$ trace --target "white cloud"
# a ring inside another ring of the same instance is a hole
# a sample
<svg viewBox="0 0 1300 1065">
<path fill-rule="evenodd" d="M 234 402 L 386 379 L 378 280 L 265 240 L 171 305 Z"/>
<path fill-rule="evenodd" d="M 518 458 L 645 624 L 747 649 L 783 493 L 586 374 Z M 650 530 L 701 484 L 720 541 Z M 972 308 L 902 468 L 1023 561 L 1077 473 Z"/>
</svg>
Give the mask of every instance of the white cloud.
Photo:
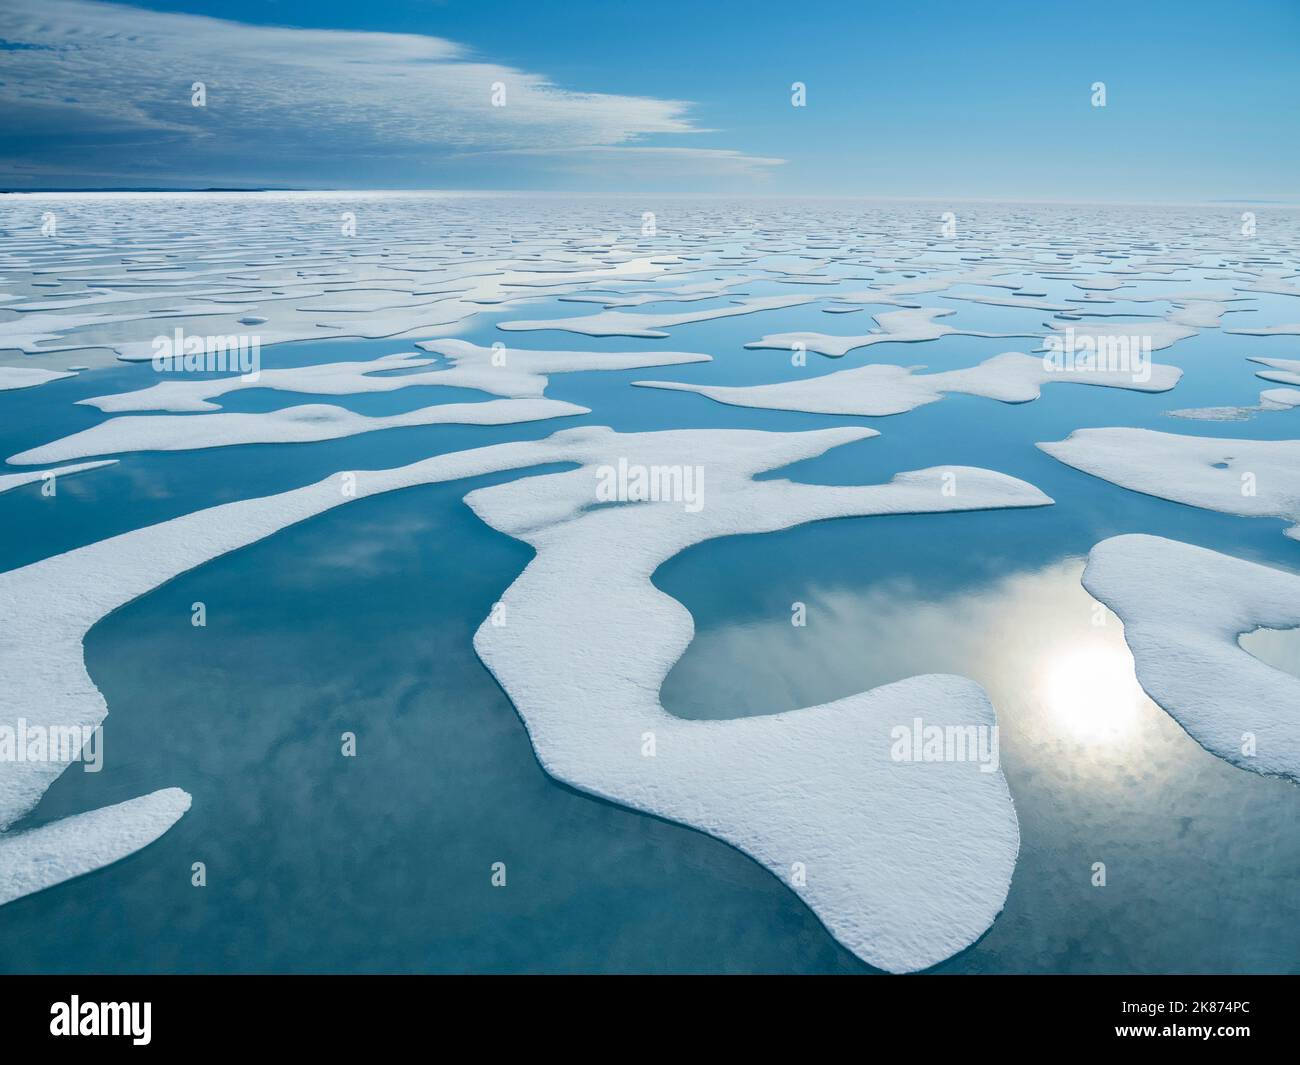
<svg viewBox="0 0 1300 1065">
<path fill-rule="evenodd" d="M 3 66 L 0 104 L 9 119 L 11 173 L 53 169 L 166 175 L 198 170 L 208 173 L 283 173 L 309 160 L 324 174 L 359 162 L 364 175 L 397 161 L 416 166 L 485 152 L 558 153 L 571 160 L 585 150 L 610 163 L 609 149 L 625 150 L 649 136 L 699 134 L 683 101 L 574 91 L 556 86 L 543 76 L 480 60 L 452 40 L 420 35 L 256 26 L 186 14 L 163 13 L 86 0 L 7 0 L 0 12 Z M 645 162 L 672 160 L 676 168 L 698 164 L 706 173 L 755 173 L 775 163 L 726 150 L 643 146 Z M 206 83 L 207 107 L 191 107 L 192 82 Z M 504 85 L 505 107 L 491 104 L 495 84 Z"/>
</svg>

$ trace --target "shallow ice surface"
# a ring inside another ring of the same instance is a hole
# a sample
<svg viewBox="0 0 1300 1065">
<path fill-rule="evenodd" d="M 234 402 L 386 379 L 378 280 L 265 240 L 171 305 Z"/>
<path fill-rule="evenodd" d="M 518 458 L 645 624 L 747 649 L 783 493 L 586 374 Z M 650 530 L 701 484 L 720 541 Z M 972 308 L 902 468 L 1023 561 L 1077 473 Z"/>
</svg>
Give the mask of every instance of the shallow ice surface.
<svg viewBox="0 0 1300 1065">
<path fill-rule="evenodd" d="M 1239 767 L 1260 773 L 1283 775 L 1300 783 L 1300 679 L 1263 663 L 1238 644 L 1239 637 L 1258 628 L 1283 629 L 1300 627 L 1300 576 L 1166 538 L 1143 535 L 1126 535 L 1109 539 L 1093 547 L 1082 579 L 1085 588 L 1120 617 L 1142 688 L 1207 750 Z"/>
<path fill-rule="evenodd" d="M 84 456 L 142 451 L 174 451 L 264 443 L 297 443 L 322 441 L 393 428 L 443 424 L 502 425 L 587 414 L 589 409 L 556 400 L 529 398 L 435 405 L 400 414 L 369 417 L 342 407 L 320 404 L 301 405 L 262 413 L 225 412 L 196 415 L 130 415 L 108 420 L 86 430 L 9 457 L 9 462 L 18 465 L 63 461 Z"/>
<path fill-rule="evenodd" d="M 1056 381 L 1151 392 L 1169 391 L 1183 374 L 1176 366 L 1152 365 L 1149 381 L 1137 381 L 1131 372 L 1115 370 L 1048 370 L 1042 358 L 1008 351 L 971 368 L 930 374 L 914 374 L 913 368 L 886 364 L 872 364 L 810 378 L 748 387 L 711 386 L 661 381 L 634 382 L 639 386 L 695 392 L 722 403 L 740 406 L 819 413 L 874 416 L 899 414 L 942 399 L 945 393 L 960 392 L 1015 404 L 1039 398 L 1041 385 Z"/>
<path fill-rule="evenodd" d="M 1274 441 L 1184 436 L 1134 428 L 1092 428 L 1076 430 L 1064 441 L 1040 442 L 1036 446 L 1063 463 L 1131 490 L 1190 505 L 1241 516 L 1282 518 L 1294 523 L 1284 534 L 1300 540 L 1300 440 Z"/>
</svg>

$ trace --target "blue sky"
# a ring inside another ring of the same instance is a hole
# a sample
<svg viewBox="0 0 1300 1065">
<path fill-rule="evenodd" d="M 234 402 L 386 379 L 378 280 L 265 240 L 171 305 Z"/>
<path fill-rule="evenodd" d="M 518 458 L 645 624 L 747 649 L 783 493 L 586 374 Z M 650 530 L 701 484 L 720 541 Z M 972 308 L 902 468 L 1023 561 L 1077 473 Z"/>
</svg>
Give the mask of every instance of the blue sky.
<svg viewBox="0 0 1300 1065">
<path fill-rule="evenodd" d="M 402 0 L 364 4 L 311 0 L 196 0 L 110 5 L 91 0 L 6 0 L 0 11 L 0 185 L 7 187 L 221 186 L 384 187 L 1144 201 L 1300 200 L 1300 1 L 1019 2 L 693 2 Z M 807 86 L 807 106 L 791 107 L 791 84 Z M 192 82 L 205 82 L 206 107 L 192 107 Z M 1106 107 L 1091 106 L 1095 81 L 1106 84 Z M 505 86 L 505 106 L 492 107 L 493 85 Z"/>
</svg>

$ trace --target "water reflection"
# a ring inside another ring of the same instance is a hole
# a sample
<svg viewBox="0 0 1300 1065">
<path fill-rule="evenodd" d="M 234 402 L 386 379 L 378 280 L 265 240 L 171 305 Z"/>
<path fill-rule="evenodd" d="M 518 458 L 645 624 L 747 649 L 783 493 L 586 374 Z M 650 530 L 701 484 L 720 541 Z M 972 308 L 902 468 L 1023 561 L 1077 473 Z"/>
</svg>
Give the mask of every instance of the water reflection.
<svg viewBox="0 0 1300 1065">
<path fill-rule="evenodd" d="M 967 586 L 946 596 L 939 587 L 849 573 L 843 585 L 807 593 L 807 628 L 792 627 L 788 616 L 704 625 L 664 685 L 664 705 L 685 717 L 718 717 L 773 712 L 823 702 L 908 676 L 941 671 L 969 676 L 983 685 L 998 710 L 1003 769 L 1020 817 L 1022 848 L 1005 910 L 981 942 L 937 968 L 954 972 L 1173 972 L 1288 971 L 1300 953 L 1300 903 L 1293 888 L 1300 871 L 1300 790 L 1287 782 L 1241 771 L 1205 751 L 1139 689 L 1119 620 L 1089 596 L 1079 582 L 1084 560 L 1071 557 L 1037 569 Z M 1108 868 L 1105 888 L 1093 886 L 1092 871 L 1098 861 Z"/>
<path fill-rule="evenodd" d="M 1239 636 L 1239 646 L 1266 664 L 1300 678 L 1300 628 L 1283 630 L 1260 628 Z"/>
<path fill-rule="evenodd" d="M 786 617 L 732 624 L 701 632 L 665 687 L 667 708 L 686 717 L 727 717 L 742 713 L 768 713 L 829 700 L 864 689 L 922 673 L 956 673 L 980 681 L 998 708 L 1003 734 L 1022 750 L 1045 746 L 1096 776 L 1140 756 L 1179 731 L 1140 689 L 1119 620 L 1088 594 L 1080 583 L 1084 560 L 1071 558 L 1028 573 L 1019 573 L 945 597 L 925 596 L 907 581 L 894 580 L 861 588 L 826 589 L 809 595 L 806 628 L 793 627 Z M 692 691 L 688 702 L 672 697 Z M 719 691 L 718 670 L 727 678 Z"/>
</svg>

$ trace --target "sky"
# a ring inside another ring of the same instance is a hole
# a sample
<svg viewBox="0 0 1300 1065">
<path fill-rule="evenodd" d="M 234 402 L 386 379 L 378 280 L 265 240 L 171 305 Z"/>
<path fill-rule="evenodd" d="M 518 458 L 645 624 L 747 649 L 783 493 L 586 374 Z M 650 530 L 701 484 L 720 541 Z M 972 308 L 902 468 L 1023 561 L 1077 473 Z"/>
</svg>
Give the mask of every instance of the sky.
<svg viewBox="0 0 1300 1065">
<path fill-rule="evenodd" d="M 88 0 L 4 0 L 0 7 L 0 188 L 245 187 L 390 188 L 1144 202 L 1300 202 L 1300 0 L 875 2 L 538 0 L 158 0 L 129 6 Z M 1094 106 L 1096 82 L 1105 83 L 1105 106 Z M 804 85 L 803 106 L 794 106 L 795 82 Z M 203 106 L 195 106 L 194 83 L 203 82 Z"/>
</svg>

